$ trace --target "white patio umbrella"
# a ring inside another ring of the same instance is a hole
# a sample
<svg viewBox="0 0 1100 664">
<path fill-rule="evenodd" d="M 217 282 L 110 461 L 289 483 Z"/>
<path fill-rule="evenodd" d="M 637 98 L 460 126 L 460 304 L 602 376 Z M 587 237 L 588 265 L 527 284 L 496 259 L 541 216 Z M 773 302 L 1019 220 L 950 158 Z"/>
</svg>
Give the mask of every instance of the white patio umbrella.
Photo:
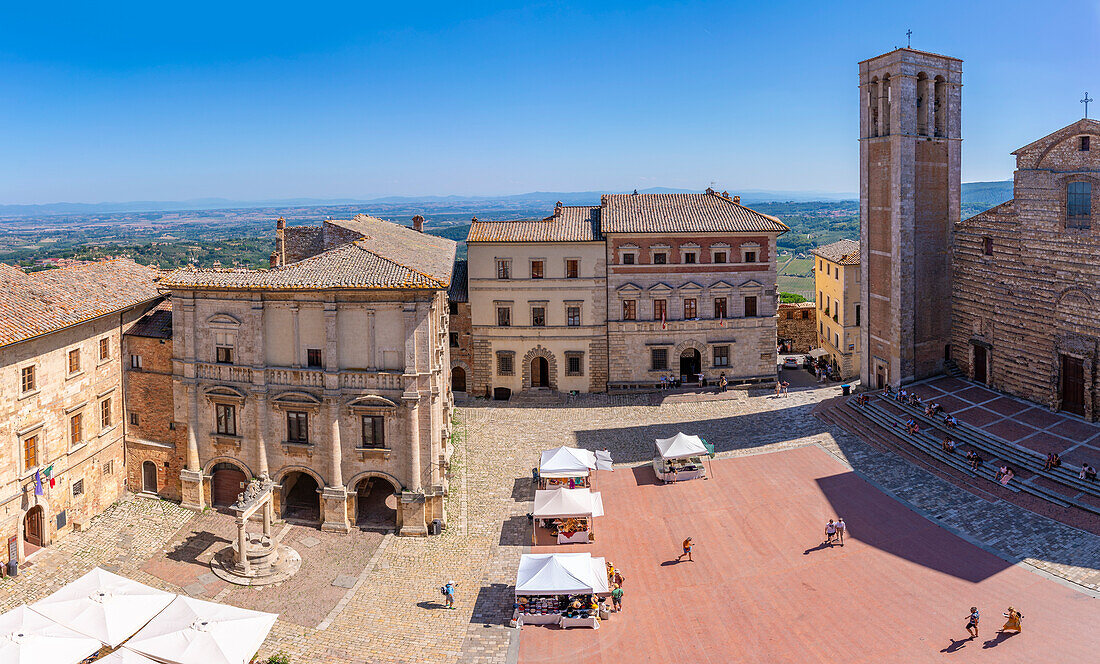
<svg viewBox="0 0 1100 664">
<path fill-rule="evenodd" d="M 33 610 L 63 625 L 114 648 L 130 637 L 172 602 L 174 595 L 95 567 L 88 573 L 31 606 Z"/>
<path fill-rule="evenodd" d="M 102 645 L 98 640 L 88 637 L 61 625 L 25 606 L 21 606 L 0 616 L 0 664 L 76 664 L 97 651 Z"/>
<path fill-rule="evenodd" d="M 159 663 L 145 656 L 125 648 L 121 648 L 104 658 L 97 660 L 95 664 L 159 664 Z"/>
<path fill-rule="evenodd" d="M 258 650 L 277 619 L 277 615 L 199 600 L 184 596 L 177 596 L 175 600 L 126 643 L 126 647 L 165 664 L 246 664 Z"/>
</svg>

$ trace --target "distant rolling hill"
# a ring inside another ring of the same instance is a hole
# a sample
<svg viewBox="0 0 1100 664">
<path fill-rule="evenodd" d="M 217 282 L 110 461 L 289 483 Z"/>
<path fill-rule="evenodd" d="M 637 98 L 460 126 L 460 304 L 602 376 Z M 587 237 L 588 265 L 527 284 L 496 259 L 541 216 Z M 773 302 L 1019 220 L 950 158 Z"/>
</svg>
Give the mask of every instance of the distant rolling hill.
<svg viewBox="0 0 1100 664">
<path fill-rule="evenodd" d="M 982 182 L 963 183 L 961 189 L 961 202 L 964 209 L 963 217 L 971 216 L 965 213 L 968 209 L 973 214 L 998 205 L 1013 198 L 1013 180 L 1004 181 Z"/>
</svg>

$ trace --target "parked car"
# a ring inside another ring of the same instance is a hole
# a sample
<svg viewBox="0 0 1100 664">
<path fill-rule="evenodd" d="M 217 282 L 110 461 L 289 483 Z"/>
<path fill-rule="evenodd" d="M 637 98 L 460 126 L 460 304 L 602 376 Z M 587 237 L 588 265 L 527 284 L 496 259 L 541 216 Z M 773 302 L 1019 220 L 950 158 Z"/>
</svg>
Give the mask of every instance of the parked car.
<svg viewBox="0 0 1100 664">
<path fill-rule="evenodd" d="M 793 356 L 789 356 L 784 359 L 783 364 L 784 369 L 798 369 L 801 364 L 800 358 Z"/>
</svg>

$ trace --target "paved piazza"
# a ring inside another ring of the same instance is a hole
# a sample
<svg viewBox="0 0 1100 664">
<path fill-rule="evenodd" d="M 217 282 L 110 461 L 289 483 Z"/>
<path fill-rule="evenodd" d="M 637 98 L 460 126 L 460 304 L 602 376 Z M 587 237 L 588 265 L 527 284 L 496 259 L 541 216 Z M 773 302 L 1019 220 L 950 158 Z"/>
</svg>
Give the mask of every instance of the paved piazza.
<svg viewBox="0 0 1100 664">
<path fill-rule="evenodd" d="M 541 450 L 563 444 L 610 450 L 618 464 L 633 465 L 649 460 L 653 439 L 682 431 L 703 435 L 726 457 L 790 449 L 816 443 L 844 467 L 970 542 L 992 551 L 1019 570 L 1041 574 L 1090 593 L 1100 589 L 1100 538 L 1000 502 L 990 502 L 933 476 L 810 415 L 815 404 L 839 394 L 839 387 L 793 390 L 788 398 L 773 398 L 769 390 L 731 391 L 722 395 L 584 395 L 553 405 L 529 406 L 476 402 L 461 410 L 463 440 L 455 453 L 448 504 L 450 527 L 441 538 L 415 539 L 365 532 L 342 537 L 295 525 L 281 526 L 303 557 L 303 572 L 284 586 L 255 589 L 230 588 L 206 574 L 203 563 L 227 533 L 227 517 L 211 513 L 194 515 L 168 502 L 128 498 L 94 520 L 88 532 L 76 533 L 36 555 L 18 579 L 0 581 L 0 609 L 34 601 L 98 565 L 163 589 L 284 613 L 260 653 L 265 655 L 284 649 L 294 662 L 510 662 L 520 655 L 520 632 L 503 626 L 511 611 L 511 587 L 519 557 L 529 540 L 526 517 L 531 501 L 530 472 Z M 442 610 L 438 588 L 449 579 L 459 583 L 458 611 Z M 984 637 L 996 621 L 987 607 Z M 1025 607 L 1024 614 L 1039 627 L 1041 619 Z M 607 635 L 622 627 L 625 622 L 607 624 Z M 948 634 L 929 634 L 929 640 L 943 640 Z M 637 604 L 639 588 L 627 589 Z M 627 467 L 616 472 L 632 476 Z M 1059 618 L 1071 619 L 1072 609 Z"/>
</svg>

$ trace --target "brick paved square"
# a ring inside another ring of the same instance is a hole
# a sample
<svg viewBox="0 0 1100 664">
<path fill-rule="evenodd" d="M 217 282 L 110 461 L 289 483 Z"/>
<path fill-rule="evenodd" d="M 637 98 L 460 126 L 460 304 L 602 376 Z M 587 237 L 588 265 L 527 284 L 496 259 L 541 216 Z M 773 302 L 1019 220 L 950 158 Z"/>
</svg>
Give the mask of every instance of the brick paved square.
<svg viewBox="0 0 1100 664">
<path fill-rule="evenodd" d="M 299 542 L 303 547 L 310 548 L 314 547 L 320 544 L 320 540 L 319 540 L 314 537 L 309 536 L 302 538 Z"/>
<path fill-rule="evenodd" d="M 981 427 L 1003 418 L 1004 417 L 999 414 L 977 406 L 953 413 L 960 421 L 965 422 L 974 426 Z"/>
<path fill-rule="evenodd" d="M 1044 456 L 1051 453 L 1064 454 L 1067 450 L 1076 445 L 1073 441 L 1048 433 L 1044 431 L 1040 431 L 1018 441 L 1019 445 L 1038 452 Z"/>
<path fill-rule="evenodd" d="M 1004 419 L 982 427 L 986 432 L 999 437 L 1007 441 L 1014 442 L 1031 435 L 1038 431 L 1034 428 L 1010 419 Z"/>
<path fill-rule="evenodd" d="M 1090 440 L 1100 433 L 1100 426 L 1064 417 L 1063 421 L 1049 428 L 1048 431 L 1082 443 Z"/>
<path fill-rule="evenodd" d="M 974 386 L 952 393 L 954 397 L 960 398 L 975 404 L 981 404 L 992 400 L 998 398 L 999 394 L 985 388 Z"/>
<path fill-rule="evenodd" d="M 1009 397 L 1003 396 L 983 404 L 983 407 L 1006 416 L 1014 415 L 1032 408 L 1031 404 Z"/>
<path fill-rule="evenodd" d="M 345 574 L 340 574 L 332 581 L 331 585 L 339 588 L 350 589 L 355 585 L 357 578 L 353 576 Z"/>
<path fill-rule="evenodd" d="M 1014 415 L 1014 419 L 1037 428 L 1044 429 L 1060 422 L 1065 417 L 1040 407 L 1034 407 L 1030 409 Z"/>
<path fill-rule="evenodd" d="M 941 405 L 946 413 L 956 413 L 972 406 L 970 402 L 964 400 L 950 395 L 943 395 L 935 399 L 935 402 Z"/>
</svg>

